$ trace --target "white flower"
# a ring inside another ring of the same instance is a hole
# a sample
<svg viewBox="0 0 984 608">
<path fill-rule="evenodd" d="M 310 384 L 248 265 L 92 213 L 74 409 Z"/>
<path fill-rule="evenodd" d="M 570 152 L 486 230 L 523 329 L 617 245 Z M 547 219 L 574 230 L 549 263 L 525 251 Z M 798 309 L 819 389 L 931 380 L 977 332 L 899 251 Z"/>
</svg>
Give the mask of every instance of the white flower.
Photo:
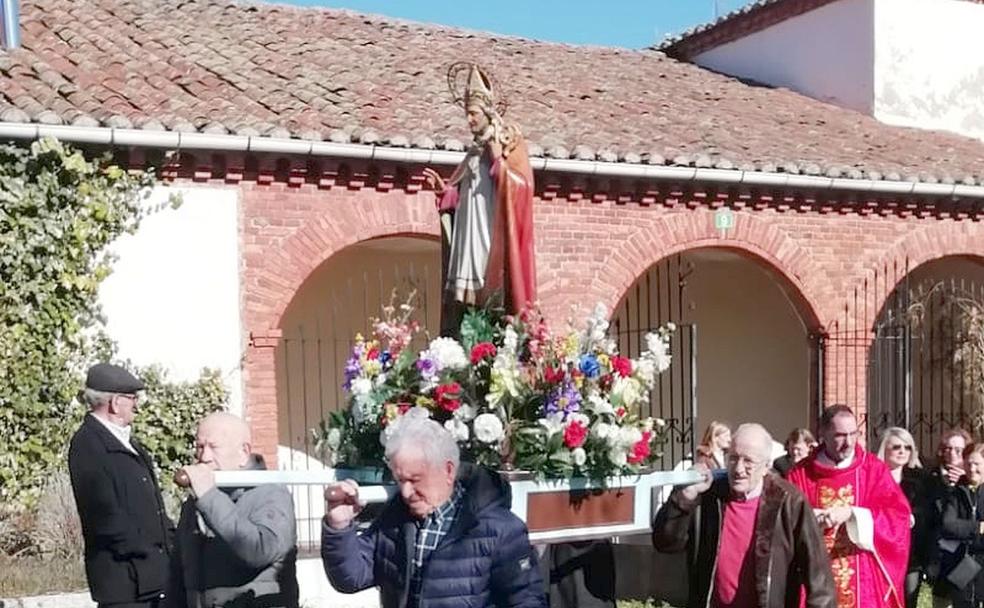
<svg viewBox="0 0 984 608">
<path fill-rule="evenodd" d="M 652 431 L 655 423 L 653 417 L 647 417 L 641 421 L 642 430 L 648 432 Z"/>
<path fill-rule="evenodd" d="M 501 420 L 496 415 L 489 413 L 484 413 L 476 417 L 473 424 L 473 431 L 476 439 L 484 443 L 491 444 L 500 440 L 504 435 L 504 428 Z"/>
<path fill-rule="evenodd" d="M 642 431 L 632 425 L 618 428 L 617 439 L 617 444 L 623 449 L 627 450 L 643 439 Z"/>
<path fill-rule="evenodd" d="M 444 428 L 459 442 L 467 441 L 469 438 L 469 429 L 466 423 L 456 418 L 448 419 L 444 424 Z"/>
<path fill-rule="evenodd" d="M 333 451 L 337 450 L 340 446 L 341 442 L 341 431 L 337 428 L 331 428 L 328 432 L 326 438 L 326 444 L 329 449 Z"/>
<path fill-rule="evenodd" d="M 611 392 L 612 396 L 612 404 L 616 406 L 622 406 L 629 410 L 643 398 L 644 392 L 643 387 L 639 381 L 631 376 L 627 378 L 618 378 L 613 384 Z"/>
<path fill-rule="evenodd" d="M 627 465 L 627 451 L 617 447 L 613 447 L 608 452 L 608 459 L 617 466 L 621 467 Z"/>
<path fill-rule="evenodd" d="M 421 419 L 425 419 L 430 418 L 430 410 L 424 407 L 416 406 L 410 409 L 399 419 L 402 420 L 403 418 L 414 419 L 418 418 Z"/>
<path fill-rule="evenodd" d="M 594 393 L 588 396 L 588 409 L 592 411 L 597 415 L 606 414 L 614 414 L 614 409 L 611 403 L 596 393 Z"/>
<path fill-rule="evenodd" d="M 547 416 L 538 420 L 538 424 L 543 427 L 547 432 L 548 438 L 561 431 L 564 427 L 563 416 L 564 416 L 563 412 L 556 412 L 547 415 Z"/>
<path fill-rule="evenodd" d="M 645 384 L 647 388 L 652 389 L 655 385 L 656 375 L 657 377 L 656 365 L 653 360 L 646 358 L 642 358 L 637 360 L 633 360 L 633 376 Z"/>
<path fill-rule="evenodd" d="M 591 432 L 598 440 L 607 441 L 616 434 L 617 429 L 614 425 L 602 422 L 598 422 L 591 428 Z"/>
<path fill-rule="evenodd" d="M 584 449 L 580 447 L 578 447 L 571 452 L 571 456 L 573 464 L 579 467 L 583 467 L 585 464 L 587 459 L 587 455 Z"/>
<path fill-rule="evenodd" d="M 431 341 L 427 350 L 428 357 L 434 360 L 439 370 L 458 370 L 466 368 L 469 364 L 469 360 L 462 346 L 455 340 L 451 338 L 441 337 Z"/>
<path fill-rule="evenodd" d="M 654 418 L 654 423 L 657 428 L 664 428 L 668 425 L 667 424 L 666 420 L 661 418 Z"/>
<path fill-rule="evenodd" d="M 504 335 L 503 349 L 510 353 L 515 353 L 518 346 L 518 335 L 510 324 L 505 330 Z"/>
<path fill-rule="evenodd" d="M 387 374 L 383 373 L 382 373 L 377 376 L 376 377 L 374 383 L 376 387 L 380 387 L 380 386 L 384 385 L 387 379 Z"/>
<path fill-rule="evenodd" d="M 664 371 L 670 367 L 671 361 L 671 356 L 668 351 L 669 347 L 668 340 L 659 334 L 650 332 L 646 335 L 647 351 L 643 353 L 643 357 L 652 360 L 659 372 Z"/>
<path fill-rule="evenodd" d="M 475 407 L 468 404 L 463 404 L 453 413 L 454 417 L 460 420 L 467 422 L 473 420 L 477 414 L 477 411 Z"/>
<path fill-rule="evenodd" d="M 372 379 L 359 377 L 352 380 L 350 387 L 350 392 L 357 397 L 367 395 L 372 391 L 373 387 Z"/>
</svg>

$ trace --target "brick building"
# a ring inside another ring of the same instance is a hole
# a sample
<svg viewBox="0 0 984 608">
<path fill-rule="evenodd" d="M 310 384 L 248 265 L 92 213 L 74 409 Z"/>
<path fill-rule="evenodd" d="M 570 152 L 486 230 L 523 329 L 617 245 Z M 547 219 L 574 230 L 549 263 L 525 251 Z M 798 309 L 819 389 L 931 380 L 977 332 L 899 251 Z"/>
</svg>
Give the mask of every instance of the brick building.
<svg viewBox="0 0 984 608">
<path fill-rule="evenodd" d="M 148 266 L 173 263 L 169 248 L 192 248 L 214 237 L 239 270 L 230 295 L 202 298 L 201 310 L 233 323 L 234 378 L 259 449 L 282 466 L 313 466 L 308 430 L 339 402 L 341 367 L 351 338 L 395 288 L 419 291 L 421 315 L 436 329 L 440 268 L 433 194 L 422 189 L 424 165 L 449 170 L 460 158 L 468 136 L 462 112 L 450 102 L 444 75 L 451 61 L 475 60 L 489 67 L 510 105 L 506 117 L 520 123 L 530 143 L 537 183 L 535 215 L 539 300 L 553 322 L 563 324 L 572 304 L 606 304 L 624 350 L 637 350 L 641 330 L 671 320 L 682 326 L 673 341 L 677 361 L 653 396 L 653 413 L 671 419 L 676 434 L 667 456 L 675 461 L 691 450 L 694 432 L 713 418 L 762 421 L 777 435 L 812 422 L 820 406 L 842 400 L 863 409 L 875 397 L 882 423 L 913 415 L 915 404 L 899 410 L 893 365 L 915 365 L 878 341 L 897 313 L 900 287 L 954 280 L 977 285 L 984 253 L 984 144 L 958 135 L 888 126 L 868 116 L 782 89 L 752 84 L 667 57 L 663 52 L 560 45 L 337 11 L 199 0 L 32 0 L 22 3 L 22 48 L 0 53 L 0 137 L 25 140 L 48 134 L 95 148 L 110 148 L 134 169 L 163 161 L 166 178 L 189 193 L 185 206 L 206 213 L 222 203 L 228 214 L 171 226 L 170 243 L 145 259 Z M 138 320 L 134 327 L 153 327 L 187 359 L 194 361 L 213 339 L 207 326 L 188 332 L 192 311 Z M 948 406 L 933 397 L 915 413 L 927 414 L 927 437 L 971 408 L 955 401 L 951 374 Z M 185 262 L 185 278 L 197 272 L 206 295 L 210 252 Z"/>
</svg>

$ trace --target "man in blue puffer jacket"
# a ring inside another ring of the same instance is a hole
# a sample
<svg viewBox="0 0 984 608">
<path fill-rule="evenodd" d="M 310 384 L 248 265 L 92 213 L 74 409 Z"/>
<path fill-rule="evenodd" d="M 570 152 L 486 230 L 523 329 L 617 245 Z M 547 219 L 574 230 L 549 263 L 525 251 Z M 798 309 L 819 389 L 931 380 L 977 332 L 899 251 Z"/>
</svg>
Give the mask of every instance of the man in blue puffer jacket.
<svg viewBox="0 0 984 608">
<path fill-rule="evenodd" d="M 433 420 L 406 415 L 387 442 L 385 454 L 400 491 L 366 531 L 359 534 L 352 522 L 360 509 L 357 483 L 347 480 L 326 488 L 326 515 L 323 522 L 322 559 L 328 579 L 337 590 L 351 594 L 378 585 L 383 608 L 521 607 L 545 608 L 547 604 L 536 555 L 529 542 L 525 524 L 510 511 L 510 487 L 496 473 L 467 464 L 459 465 L 459 449 L 452 435 Z"/>
</svg>

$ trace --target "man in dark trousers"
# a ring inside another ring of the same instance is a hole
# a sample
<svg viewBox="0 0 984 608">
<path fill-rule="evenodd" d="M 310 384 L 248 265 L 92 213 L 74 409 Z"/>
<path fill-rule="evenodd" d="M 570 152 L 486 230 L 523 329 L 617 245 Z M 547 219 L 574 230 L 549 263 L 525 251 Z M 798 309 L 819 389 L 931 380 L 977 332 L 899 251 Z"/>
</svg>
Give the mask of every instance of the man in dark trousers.
<svg viewBox="0 0 984 608">
<path fill-rule="evenodd" d="M 72 484 L 82 526 L 85 546 L 85 568 L 92 598 L 101 607 L 127 608 L 138 607 L 156 608 L 163 599 L 169 563 L 170 541 L 173 534 L 173 524 L 167 517 L 150 455 L 130 434 L 143 384 L 125 369 L 111 364 L 98 364 L 89 369 L 82 397 L 90 409 L 70 443 L 69 466 Z"/>
</svg>

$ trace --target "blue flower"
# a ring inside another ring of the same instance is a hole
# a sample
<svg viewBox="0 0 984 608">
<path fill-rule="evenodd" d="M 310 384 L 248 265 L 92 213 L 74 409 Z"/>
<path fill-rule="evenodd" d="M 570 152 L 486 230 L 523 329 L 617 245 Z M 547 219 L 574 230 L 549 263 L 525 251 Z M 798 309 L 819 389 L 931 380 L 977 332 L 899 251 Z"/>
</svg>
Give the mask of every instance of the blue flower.
<svg viewBox="0 0 984 608">
<path fill-rule="evenodd" d="M 580 371 L 588 378 L 597 378 L 601 373 L 601 366 L 594 354 L 586 354 L 581 356 L 579 366 Z"/>
<path fill-rule="evenodd" d="M 391 353 L 387 350 L 383 350 L 380 354 L 378 359 L 381 365 L 385 366 L 391 359 L 392 357 Z"/>
</svg>

